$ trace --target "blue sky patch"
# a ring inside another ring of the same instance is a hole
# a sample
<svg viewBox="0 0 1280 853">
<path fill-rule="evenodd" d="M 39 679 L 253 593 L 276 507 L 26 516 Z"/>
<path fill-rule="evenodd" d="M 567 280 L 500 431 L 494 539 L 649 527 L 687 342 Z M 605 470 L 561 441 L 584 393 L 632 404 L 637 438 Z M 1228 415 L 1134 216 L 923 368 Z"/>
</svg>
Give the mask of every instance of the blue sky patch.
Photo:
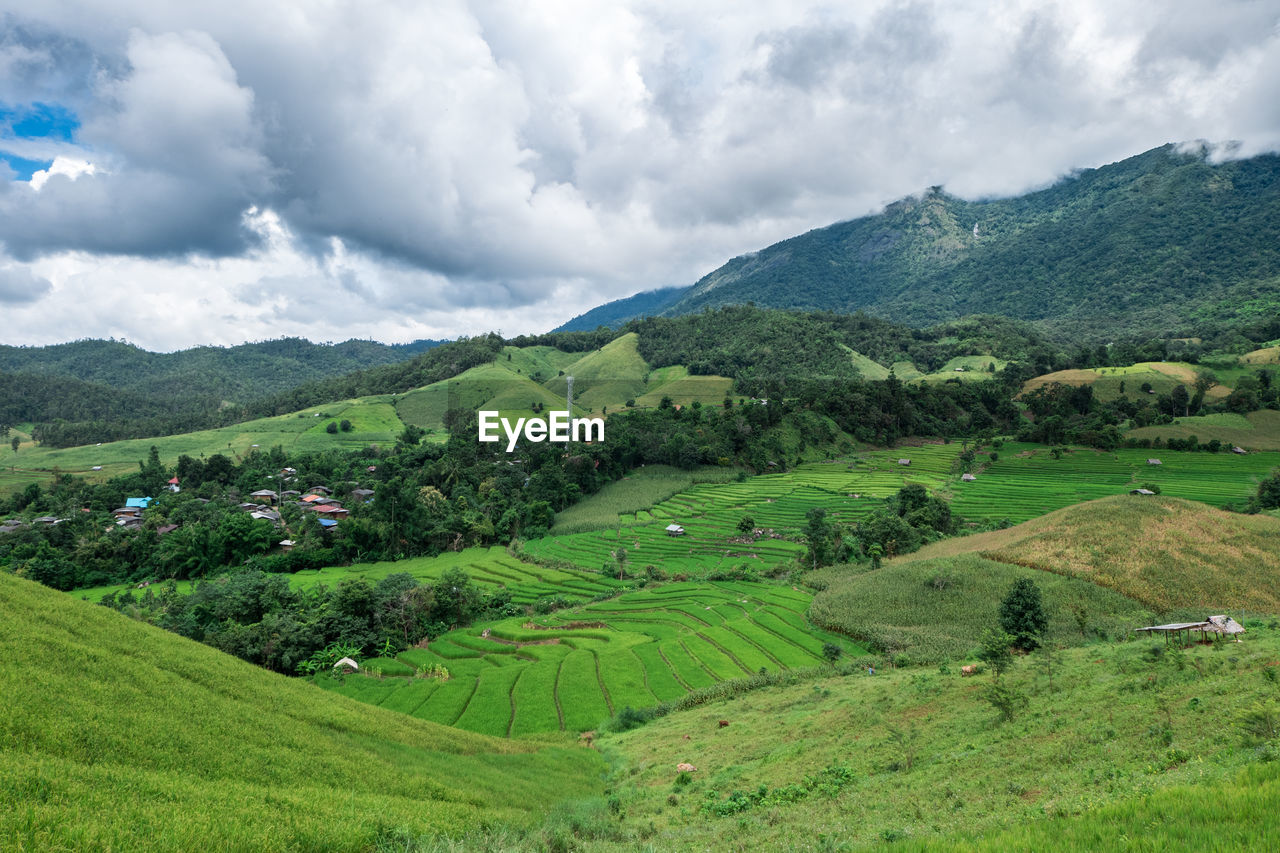
<svg viewBox="0 0 1280 853">
<path fill-rule="evenodd" d="M 35 171 L 46 170 L 51 166 L 53 161 L 32 160 L 20 157 L 0 150 L 0 160 L 6 163 L 16 174 L 16 180 L 29 181 Z"/>
<path fill-rule="evenodd" d="M 80 127 L 80 122 L 73 112 L 58 103 L 36 103 L 12 106 L 0 102 L 0 146 L 4 139 L 15 140 L 51 140 L 70 143 L 76 130 Z M 34 172 L 49 168 L 53 160 L 25 158 L 0 149 L 0 157 L 16 174 L 18 180 L 29 181 Z"/>
<path fill-rule="evenodd" d="M 0 133 L 9 138 L 30 139 L 52 139 L 65 142 L 71 142 L 75 130 L 80 127 L 80 123 L 73 112 L 59 104 L 37 103 L 18 106 L 0 105 Z"/>
</svg>

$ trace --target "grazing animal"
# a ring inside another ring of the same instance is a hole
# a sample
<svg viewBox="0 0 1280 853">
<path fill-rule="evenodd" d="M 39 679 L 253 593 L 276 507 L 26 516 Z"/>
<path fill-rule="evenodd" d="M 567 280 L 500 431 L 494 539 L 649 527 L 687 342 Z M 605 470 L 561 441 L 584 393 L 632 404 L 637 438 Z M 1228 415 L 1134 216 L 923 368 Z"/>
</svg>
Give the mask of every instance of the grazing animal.
<svg viewBox="0 0 1280 853">
<path fill-rule="evenodd" d="M 691 738 L 691 736 L 687 734 L 686 733 L 683 737 L 684 740 L 690 740 Z"/>
<path fill-rule="evenodd" d="M 976 674 L 977 668 L 975 665 L 965 665 L 961 667 L 961 676 L 970 676 Z"/>
<path fill-rule="evenodd" d="M 593 748 L 593 742 L 596 732 L 594 731 L 587 731 L 580 734 L 579 740 L 585 744 L 589 748 Z"/>
<path fill-rule="evenodd" d="M 680 772 L 694 772 L 698 769 L 695 766 L 689 763 L 679 763 L 676 769 Z"/>
<path fill-rule="evenodd" d="M 720 719 L 718 723 L 719 728 L 729 727 L 729 720 Z"/>
</svg>

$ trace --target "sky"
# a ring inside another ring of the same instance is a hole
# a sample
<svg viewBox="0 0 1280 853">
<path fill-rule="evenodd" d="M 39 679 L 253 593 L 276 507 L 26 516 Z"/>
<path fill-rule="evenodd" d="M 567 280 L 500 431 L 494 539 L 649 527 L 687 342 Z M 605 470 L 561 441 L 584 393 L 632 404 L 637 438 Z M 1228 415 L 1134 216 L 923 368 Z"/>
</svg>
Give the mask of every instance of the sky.
<svg viewBox="0 0 1280 853">
<path fill-rule="evenodd" d="M 653 288 L 692 283 L 730 258 L 810 229 L 876 212 L 887 203 L 937 184 L 964 198 L 1014 195 L 1169 142 L 1205 140 L 1238 157 L 1280 149 L 1280 0 L 996 2 L 649 2 L 334 0 L 330 2 L 0 1 L 0 345 L 40 345 L 84 338 L 120 338 L 157 351 L 300 335 L 318 342 L 362 338 L 393 342 L 477 334 L 539 333 L 606 301 Z"/>
</svg>

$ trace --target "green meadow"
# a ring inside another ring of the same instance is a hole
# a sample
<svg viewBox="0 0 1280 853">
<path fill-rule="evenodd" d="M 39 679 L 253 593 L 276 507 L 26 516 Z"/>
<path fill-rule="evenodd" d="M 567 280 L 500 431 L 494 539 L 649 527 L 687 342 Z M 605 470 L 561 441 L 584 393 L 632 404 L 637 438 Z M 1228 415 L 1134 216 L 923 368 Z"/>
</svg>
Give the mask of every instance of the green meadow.
<svg viewBox="0 0 1280 853">
<path fill-rule="evenodd" d="M 1008 722 L 983 697 L 992 675 L 963 678 L 957 666 L 883 669 L 758 690 L 654 720 L 643 727 L 596 741 L 616 765 L 610 784 L 620 817 L 614 836 L 584 843 L 583 850 L 672 849 L 855 849 L 895 842 L 895 849 L 1068 850 L 1129 849 L 1272 849 L 1280 839 L 1280 771 L 1264 744 L 1250 733 L 1259 708 L 1280 712 L 1273 669 L 1280 656 L 1280 630 L 1255 621 L 1241 644 L 1209 645 L 1165 652 L 1162 641 L 1099 642 L 1057 651 L 1047 663 L 1038 655 L 1020 657 L 1000 681 L 1023 700 Z M 675 767 L 684 761 L 698 769 L 682 775 Z"/>
<path fill-rule="evenodd" d="M 404 424 L 397 415 L 391 394 L 325 404 L 290 414 L 250 421 L 223 428 L 169 436 L 104 443 L 99 446 L 48 448 L 27 444 L 5 457 L 5 466 L 0 469 L 0 488 L 14 489 L 33 481 L 40 482 L 56 473 L 71 474 L 99 482 L 121 474 L 135 473 L 155 445 L 164 464 L 173 465 L 179 456 L 205 457 L 220 453 L 238 459 L 258 449 L 265 451 L 278 444 L 288 453 L 319 452 L 330 449 L 360 449 L 373 444 L 390 445 L 404 429 Z M 330 434 L 325 430 L 329 422 L 351 421 L 352 431 Z"/>
<path fill-rule="evenodd" d="M 0 652 L 8 662 L 0 676 L 6 711 L 0 719 L 0 847 L 7 850 L 138 849 L 370 850 L 403 836 L 461 835 L 495 823 L 524 827 L 539 821 L 558 801 L 597 794 L 604 765 L 598 754 L 560 738 L 520 742 L 488 738 L 354 702 L 301 681 L 273 674 L 199 644 L 7 574 L 0 574 Z"/>
</svg>

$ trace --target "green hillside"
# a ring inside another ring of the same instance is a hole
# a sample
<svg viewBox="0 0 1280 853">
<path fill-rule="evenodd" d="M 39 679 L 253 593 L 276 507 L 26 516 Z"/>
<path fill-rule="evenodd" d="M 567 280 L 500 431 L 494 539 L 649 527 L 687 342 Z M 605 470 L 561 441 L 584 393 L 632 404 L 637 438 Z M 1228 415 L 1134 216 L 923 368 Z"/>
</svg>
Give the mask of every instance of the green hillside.
<svg viewBox="0 0 1280 853">
<path fill-rule="evenodd" d="M 439 343 L 434 341 L 419 341 L 412 344 L 391 346 L 370 341 L 351 340 L 338 344 L 315 344 L 297 337 L 226 347 L 200 347 L 169 353 L 150 352 L 122 341 L 87 340 L 42 347 L 0 346 L 0 372 L 37 374 L 48 377 L 69 377 L 159 399 L 174 396 L 208 396 L 242 403 L 307 382 L 378 365 L 403 361 Z"/>
<path fill-rule="evenodd" d="M 898 665 L 961 659 L 971 654 L 984 630 L 992 624 L 994 608 L 981 603 L 999 601 L 1019 577 L 1033 578 L 1043 591 L 1046 612 L 1051 616 L 1047 640 L 1059 644 L 1080 644 L 1087 636 L 1112 636 L 1144 623 L 1151 617 L 1145 605 L 1084 580 L 967 555 L 923 560 L 918 552 L 910 559 L 892 563 L 874 571 L 856 572 L 844 566 L 825 570 L 815 580 L 828 586 L 816 596 L 808 614 L 818 624 L 868 643 L 873 649 L 892 654 Z M 1087 627 L 1083 632 L 1073 617 L 1073 607 L 1087 613 Z"/>
<path fill-rule="evenodd" d="M 141 849 L 368 850 L 402 835 L 454 834 L 494 823 L 528 824 L 560 800 L 596 794 L 603 765 L 597 754 L 567 743 L 496 741 L 353 702 L 244 663 L 206 647 L 9 575 L 0 574 L 0 651 L 7 663 L 0 678 L 7 713 L 0 715 L 0 791 L 7 806 L 0 814 L 0 847 L 7 849 Z"/>
<path fill-rule="evenodd" d="M 196 458 L 220 453 L 229 456 L 243 456 L 257 449 L 265 451 L 278 444 L 288 452 L 318 452 L 328 449 L 358 449 L 374 444 L 390 445 L 405 428 L 388 395 L 368 398 L 338 401 L 291 414 L 254 420 L 222 428 L 162 437 L 125 440 L 94 446 L 59 448 L 23 444 L 17 453 L 6 454 L 6 465 L 0 469 L 0 490 L 11 490 L 27 483 L 43 480 L 55 472 L 82 476 L 91 481 L 101 481 L 120 474 L 136 472 L 152 446 L 157 447 L 163 462 L 170 466 L 183 454 Z M 353 428 L 346 432 L 327 433 L 329 422 L 349 420 Z"/>
<path fill-rule="evenodd" d="M 1067 339 L 1101 339 L 1159 329 L 1204 336 L 1206 329 L 1250 322 L 1276 313 L 1280 300 L 1280 158 L 1272 154 L 1214 164 L 1203 154 L 1164 146 L 1101 168 L 1082 170 L 1047 189 L 1008 199 L 965 201 L 936 188 L 890 205 L 881 213 L 822 228 L 732 260 L 703 278 L 664 314 L 673 317 L 713 306 L 745 303 L 799 310 L 866 311 L 917 327 L 980 312 L 1033 321 Z"/>
<path fill-rule="evenodd" d="M 978 554 L 990 560 L 1083 579 L 1116 591 L 1162 613 L 1205 606 L 1218 612 L 1241 610 L 1264 613 L 1280 613 L 1280 552 L 1276 546 L 1280 532 L 1280 519 L 1225 512 L 1200 503 L 1163 496 L 1148 497 L 1121 495 L 1071 506 L 1008 529 L 934 543 L 902 560 L 954 559 L 966 554 Z"/>
<path fill-rule="evenodd" d="M 1007 722 L 984 697 L 992 683 L 989 673 L 966 679 L 956 666 L 861 670 L 810 682 L 762 689 L 673 714 L 597 742 L 618 759 L 611 790 L 618 803 L 617 839 L 582 844 L 585 851 L 662 850 L 1220 850 L 1270 850 L 1280 843 L 1280 770 L 1272 760 L 1277 741 L 1251 739 L 1244 724 L 1247 713 L 1277 710 L 1275 683 L 1268 673 L 1280 652 L 1280 632 L 1256 623 L 1238 645 L 1192 647 L 1184 652 L 1164 653 L 1162 641 L 1100 642 L 1058 652 L 1049 668 L 1038 656 L 1019 657 L 1000 681 L 1026 700 Z M 682 776 L 676 766 L 684 761 L 697 769 Z M 994 612 L 996 601 L 974 602 Z"/>
</svg>

